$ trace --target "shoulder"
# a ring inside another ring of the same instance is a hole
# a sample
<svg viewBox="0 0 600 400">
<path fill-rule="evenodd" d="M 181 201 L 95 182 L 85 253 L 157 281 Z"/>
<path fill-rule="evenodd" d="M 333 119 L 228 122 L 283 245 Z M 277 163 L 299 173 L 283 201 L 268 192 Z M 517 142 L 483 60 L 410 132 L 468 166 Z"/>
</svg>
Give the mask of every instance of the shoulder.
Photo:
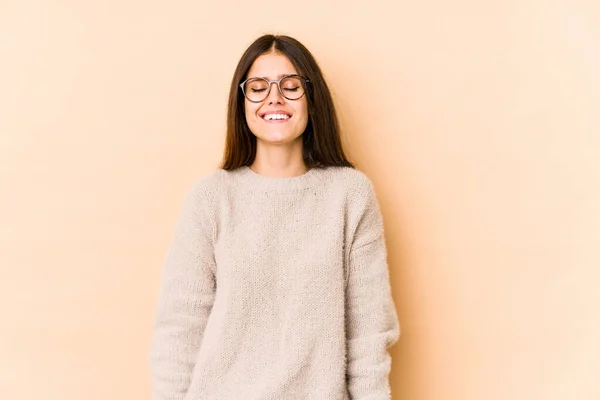
<svg viewBox="0 0 600 400">
<path fill-rule="evenodd" d="M 223 183 L 227 181 L 229 172 L 222 169 L 216 169 L 197 175 L 192 182 L 190 188 L 190 192 L 197 194 L 201 194 L 208 195 L 214 194 L 222 187 Z"/>
<path fill-rule="evenodd" d="M 184 200 L 184 207 L 187 208 L 207 211 L 215 201 L 218 195 L 222 183 L 225 178 L 223 175 L 227 171 L 219 170 L 213 170 L 196 175 L 188 185 L 185 191 Z"/>
<path fill-rule="evenodd" d="M 360 198 L 371 197 L 374 193 L 374 186 L 371 179 L 363 171 L 349 167 L 326 167 L 326 173 L 330 179 L 331 184 L 338 186 L 341 189 L 350 194 Z"/>
</svg>

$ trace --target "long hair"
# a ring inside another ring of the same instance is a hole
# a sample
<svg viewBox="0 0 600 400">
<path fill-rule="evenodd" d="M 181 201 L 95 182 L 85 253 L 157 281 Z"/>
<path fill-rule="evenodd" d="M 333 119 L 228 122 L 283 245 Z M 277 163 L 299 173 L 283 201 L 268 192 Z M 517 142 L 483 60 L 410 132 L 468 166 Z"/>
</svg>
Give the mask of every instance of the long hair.
<svg viewBox="0 0 600 400">
<path fill-rule="evenodd" d="M 306 47 L 294 38 L 282 35 L 264 35 L 255 40 L 246 50 L 238 63 L 231 82 L 228 102 L 226 140 L 221 169 L 231 170 L 244 166 L 250 166 L 254 161 L 256 154 L 257 138 L 250 130 L 246 121 L 244 104 L 245 98 L 239 87 L 240 83 L 245 80 L 248 72 L 255 60 L 260 56 L 267 53 L 277 53 L 287 57 L 300 75 L 306 77 L 309 81 L 306 85 L 307 106 L 309 115 L 306 128 L 302 135 L 303 145 L 303 158 L 307 168 L 334 166 L 356 167 L 347 159 L 342 147 L 339 124 L 331 94 L 320 68 L 312 55 Z"/>
</svg>

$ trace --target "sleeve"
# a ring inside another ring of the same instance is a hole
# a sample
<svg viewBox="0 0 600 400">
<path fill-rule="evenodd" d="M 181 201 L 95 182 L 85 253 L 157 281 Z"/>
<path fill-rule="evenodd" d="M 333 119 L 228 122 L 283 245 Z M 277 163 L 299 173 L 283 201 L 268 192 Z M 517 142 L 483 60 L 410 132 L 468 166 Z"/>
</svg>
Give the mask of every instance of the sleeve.
<svg viewBox="0 0 600 400">
<path fill-rule="evenodd" d="M 151 375 L 153 400 L 182 400 L 188 390 L 196 357 L 204 330 L 213 305 L 215 290 L 215 265 L 212 241 L 214 225 L 206 209 L 202 205 L 203 197 L 196 184 L 189 191 L 184 201 L 166 257 L 162 274 L 157 304 L 149 358 Z"/>
<path fill-rule="evenodd" d="M 400 326 L 391 293 L 382 218 L 372 183 L 368 181 L 350 247 L 348 258 L 346 288 L 346 327 L 348 360 L 346 373 L 348 390 L 351 400 L 388 400 L 392 397 L 389 382 L 389 375 L 391 367 L 391 357 L 388 350 L 400 337 Z"/>
</svg>

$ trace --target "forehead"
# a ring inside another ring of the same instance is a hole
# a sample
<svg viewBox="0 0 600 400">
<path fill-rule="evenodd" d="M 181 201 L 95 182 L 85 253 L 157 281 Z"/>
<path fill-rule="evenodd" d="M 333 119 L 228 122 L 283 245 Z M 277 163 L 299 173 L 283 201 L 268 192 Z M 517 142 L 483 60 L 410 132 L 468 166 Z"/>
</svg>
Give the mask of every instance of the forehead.
<svg viewBox="0 0 600 400">
<path fill-rule="evenodd" d="M 260 56 L 255 60 L 248 72 L 248 77 L 264 77 L 272 80 L 279 79 L 282 75 L 297 74 L 297 72 L 293 65 L 287 57 L 283 55 L 275 53 L 268 53 Z"/>
</svg>

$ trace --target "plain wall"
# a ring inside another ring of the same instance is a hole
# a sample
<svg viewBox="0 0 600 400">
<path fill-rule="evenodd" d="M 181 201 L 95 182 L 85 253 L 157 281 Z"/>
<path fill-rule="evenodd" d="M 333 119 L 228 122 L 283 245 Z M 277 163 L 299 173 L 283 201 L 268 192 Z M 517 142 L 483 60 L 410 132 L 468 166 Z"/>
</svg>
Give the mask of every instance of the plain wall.
<svg viewBox="0 0 600 400">
<path fill-rule="evenodd" d="M 259 35 L 272 32 L 292 35 L 304 43 L 317 57 L 333 90 L 350 155 L 375 184 L 384 216 L 394 297 L 404 334 L 393 350 L 392 398 L 410 400 L 598 399 L 600 359 L 599 282 L 600 252 L 600 5 L 595 1 L 355 1 L 252 4 L 240 1 L 3 1 L 0 8 L 0 399 L 125 400 L 149 398 L 147 355 L 158 283 L 164 256 L 184 193 L 195 178 L 218 167 L 224 142 L 226 98 L 233 70 L 244 49 Z"/>
</svg>

